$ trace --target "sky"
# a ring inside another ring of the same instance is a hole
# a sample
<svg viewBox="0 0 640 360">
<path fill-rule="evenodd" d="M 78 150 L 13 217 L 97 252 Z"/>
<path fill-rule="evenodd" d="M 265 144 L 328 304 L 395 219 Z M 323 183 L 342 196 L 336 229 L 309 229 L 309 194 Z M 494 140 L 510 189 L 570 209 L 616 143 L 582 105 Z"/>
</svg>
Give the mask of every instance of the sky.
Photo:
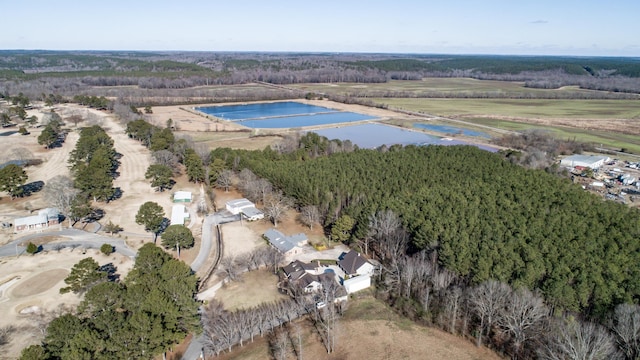
<svg viewBox="0 0 640 360">
<path fill-rule="evenodd" d="M 457 54 L 554 55 L 599 56 L 640 56 L 640 1 L 634 0 L 475 0 L 396 0 L 392 1 L 370 0 L 315 1 L 287 0 L 173 0 L 105 0 L 0 0 L 2 30 L 0 34 L 0 49 L 91 50 L 262 51 Z"/>
</svg>

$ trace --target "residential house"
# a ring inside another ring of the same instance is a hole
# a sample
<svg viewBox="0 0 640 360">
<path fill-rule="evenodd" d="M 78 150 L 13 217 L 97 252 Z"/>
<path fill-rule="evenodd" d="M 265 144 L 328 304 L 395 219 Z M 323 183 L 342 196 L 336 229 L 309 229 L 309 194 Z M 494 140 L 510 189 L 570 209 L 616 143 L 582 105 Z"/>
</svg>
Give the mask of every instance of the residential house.
<svg viewBox="0 0 640 360">
<path fill-rule="evenodd" d="M 60 214 L 57 208 L 47 208 L 39 211 L 38 215 L 28 216 L 29 217 L 16 218 L 14 222 L 14 227 L 16 232 L 21 231 L 38 230 L 42 230 L 47 228 L 53 225 L 59 224 L 60 220 Z"/>
<path fill-rule="evenodd" d="M 235 215 L 242 214 L 247 220 L 252 221 L 259 220 L 264 218 L 264 213 L 256 208 L 254 203 L 244 198 L 238 199 L 227 201 L 225 206 L 228 211 Z"/>
<path fill-rule="evenodd" d="M 303 233 L 296 234 L 291 236 L 286 236 L 281 232 L 273 228 L 266 231 L 263 236 L 269 243 L 284 255 L 290 255 L 297 254 L 301 252 L 301 247 L 307 244 L 308 240 L 307 236 Z"/>
<path fill-rule="evenodd" d="M 343 253 L 339 259 L 338 264 L 345 274 L 350 276 L 363 275 L 368 275 L 373 274 L 374 266 L 363 257 L 362 257 L 360 253 L 352 250 L 347 253 Z"/>
</svg>

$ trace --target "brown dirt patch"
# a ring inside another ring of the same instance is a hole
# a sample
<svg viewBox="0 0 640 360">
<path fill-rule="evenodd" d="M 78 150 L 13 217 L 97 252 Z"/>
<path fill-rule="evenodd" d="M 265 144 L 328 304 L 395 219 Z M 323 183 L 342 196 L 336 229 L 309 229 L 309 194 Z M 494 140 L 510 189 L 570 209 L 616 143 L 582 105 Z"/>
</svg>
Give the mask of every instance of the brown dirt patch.
<svg viewBox="0 0 640 360">
<path fill-rule="evenodd" d="M 11 293 L 12 296 L 18 298 L 39 294 L 53 287 L 60 281 L 64 279 L 69 274 L 69 270 L 63 269 L 52 269 L 23 280 L 17 285 L 15 287 Z"/>
</svg>

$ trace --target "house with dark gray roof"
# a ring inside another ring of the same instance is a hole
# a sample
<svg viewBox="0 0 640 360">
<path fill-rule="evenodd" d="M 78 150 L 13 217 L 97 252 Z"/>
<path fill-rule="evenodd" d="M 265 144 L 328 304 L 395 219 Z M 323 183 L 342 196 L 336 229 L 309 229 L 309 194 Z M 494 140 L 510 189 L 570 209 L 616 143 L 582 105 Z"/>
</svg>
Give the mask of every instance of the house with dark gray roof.
<svg viewBox="0 0 640 360">
<path fill-rule="evenodd" d="M 353 250 L 351 250 L 347 253 L 343 253 L 339 259 L 338 264 L 343 271 L 349 276 L 362 275 L 368 275 L 373 274 L 374 266 L 365 259 L 360 253 Z"/>
</svg>

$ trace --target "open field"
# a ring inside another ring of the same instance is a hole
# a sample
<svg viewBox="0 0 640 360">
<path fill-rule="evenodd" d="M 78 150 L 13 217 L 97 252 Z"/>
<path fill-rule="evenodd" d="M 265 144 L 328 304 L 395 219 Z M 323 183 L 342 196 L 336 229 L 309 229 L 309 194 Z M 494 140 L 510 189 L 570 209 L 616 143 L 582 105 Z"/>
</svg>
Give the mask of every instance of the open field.
<svg viewBox="0 0 640 360">
<path fill-rule="evenodd" d="M 304 91 L 337 95 L 345 95 L 349 93 L 376 95 L 376 93 L 393 92 L 404 92 L 412 96 L 422 96 L 429 93 L 456 94 L 473 94 L 484 93 L 499 94 L 505 97 L 511 97 L 531 95 L 535 96 L 545 94 L 551 95 L 555 93 L 590 94 L 595 90 L 587 90 L 572 86 L 563 87 L 559 89 L 538 89 L 525 87 L 523 82 L 496 81 L 490 80 L 481 80 L 470 78 L 425 78 L 421 80 L 391 80 L 386 83 L 370 83 L 364 84 L 344 83 L 296 84 L 287 86 Z"/>
<path fill-rule="evenodd" d="M 622 119 L 640 119 L 640 102 L 633 100 L 583 100 L 521 99 L 429 99 L 399 98 L 374 98 L 373 101 L 394 107 L 414 111 L 419 111 L 438 116 L 485 116 L 489 115 L 528 118 L 563 118 L 580 120 L 589 119 L 615 120 Z"/>
<path fill-rule="evenodd" d="M 501 359 L 498 355 L 485 348 L 477 348 L 472 342 L 436 329 L 418 325 L 398 315 L 381 301 L 365 294 L 350 300 L 349 306 L 343 318 L 339 320 L 336 352 L 328 356 L 315 330 L 306 319 L 296 322 L 301 328 L 302 350 L 305 360 L 338 359 L 372 360 L 383 359 L 419 359 L 478 360 Z M 256 337 L 255 342 L 241 347 L 235 347 L 231 353 L 223 353 L 216 359 L 227 360 L 233 359 L 246 360 L 263 360 L 272 358 L 266 338 Z M 295 359 L 294 353 L 290 349 L 287 359 Z"/>
</svg>

